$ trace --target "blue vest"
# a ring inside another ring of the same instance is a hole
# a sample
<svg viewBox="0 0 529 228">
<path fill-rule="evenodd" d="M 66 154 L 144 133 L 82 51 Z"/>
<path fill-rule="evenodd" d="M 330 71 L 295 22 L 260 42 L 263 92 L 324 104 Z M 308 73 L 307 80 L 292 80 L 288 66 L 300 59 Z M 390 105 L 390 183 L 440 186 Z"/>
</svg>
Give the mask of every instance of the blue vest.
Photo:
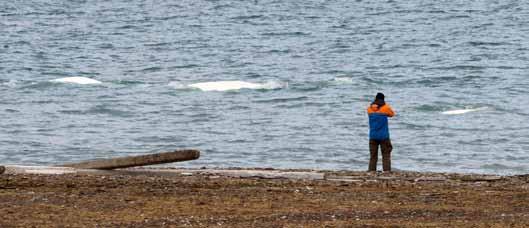
<svg viewBox="0 0 529 228">
<path fill-rule="evenodd" d="M 369 114 L 369 128 L 370 126 L 369 138 L 372 140 L 385 140 L 390 138 L 388 124 L 388 118 L 386 114 L 380 113 L 373 113 Z"/>
</svg>

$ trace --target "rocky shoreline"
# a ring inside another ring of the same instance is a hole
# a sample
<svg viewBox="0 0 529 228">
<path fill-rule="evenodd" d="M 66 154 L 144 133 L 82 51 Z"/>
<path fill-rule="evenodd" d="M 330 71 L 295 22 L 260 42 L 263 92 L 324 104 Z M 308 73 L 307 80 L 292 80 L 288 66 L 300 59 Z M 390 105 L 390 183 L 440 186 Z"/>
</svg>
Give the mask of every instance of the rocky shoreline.
<svg viewBox="0 0 529 228">
<path fill-rule="evenodd" d="M 6 172 L 0 176 L 0 227 L 204 227 L 426 227 L 529 227 L 529 175 L 506 176 L 442 173 L 399 172 L 389 173 L 375 173 L 347 171 L 280 170 L 262 169 L 135 169 L 99 172 L 74 172 L 58 174 L 14 172 L 12 167 L 7 167 Z"/>
</svg>

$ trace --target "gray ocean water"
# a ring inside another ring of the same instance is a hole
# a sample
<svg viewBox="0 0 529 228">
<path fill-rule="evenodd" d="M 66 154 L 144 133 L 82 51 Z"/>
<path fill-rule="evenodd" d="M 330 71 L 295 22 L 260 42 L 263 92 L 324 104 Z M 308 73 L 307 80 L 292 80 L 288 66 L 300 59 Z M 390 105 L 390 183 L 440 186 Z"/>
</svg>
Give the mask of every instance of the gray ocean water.
<svg viewBox="0 0 529 228">
<path fill-rule="evenodd" d="M 393 167 L 401 170 L 514 174 L 529 173 L 529 3 L 522 1 L 435 0 L 389 1 L 260 0 L 250 1 L 212 0 L 151 1 L 143 0 L 101 0 L 85 1 L 20 0 L 0 1 L 0 164 L 49 165 L 91 159 L 140 154 L 184 148 L 197 148 L 203 152 L 199 160 L 171 165 L 193 167 L 255 167 L 366 170 L 368 158 L 368 125 L 366 108 L 377 92 L 383 92 L 398 115 L 389 121 L 393 146 Z M 87 77 L 103 83 L 99 84 L 62 83 L 50 81 L 66 77 Z M 234 80 L 235 89 L 222 91 L 228 84 Z"/>
</svg>

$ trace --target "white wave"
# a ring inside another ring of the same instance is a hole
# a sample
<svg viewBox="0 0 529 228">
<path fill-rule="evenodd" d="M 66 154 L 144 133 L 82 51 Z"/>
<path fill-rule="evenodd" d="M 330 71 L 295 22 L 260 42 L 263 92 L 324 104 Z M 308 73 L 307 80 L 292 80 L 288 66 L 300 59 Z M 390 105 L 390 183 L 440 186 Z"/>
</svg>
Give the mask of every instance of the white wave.
<svg viewBox="0 0 529 228">
<path fill-rule="evenodd" d="M 185 89 L 188 87 L 180 82 L 174 81 L 171 82 L 167 85 L 176 89 Z"/>
<path fill-rule="evenodd" d="M 187 85 L 187 87 L 198 89 L 205 91 L 225 91 L 245 89 L 265 89 L 267 90 L 283 88 L 288 86 L 288 84 L 275 81 L 271 81 L 264 83 L 256 83 L 240 81 L 214 81 L 210 82 L 204 82 Z M 169 82 L 169 86 L 179 89 L 186 88 L 181 86 L 183 85 L 178 82 Z"/>
<path fill-rule="evenodd" d="M 51 82 L 66 83 L 80 84 L 84 85 L 89 84 L 101 84 L 102 82 L 90 78 L 84 77 L 64 77 L 66 78 L 61 78 L 50 80 Z"/>
<path fill-rule="evenodd" d="M 351 84 L 353 83 L 353 79 L 349 77 L 337 77 L 333 79 L 333 83 L 334 82 L 338 84 Z"/>
<path fill-rule="evenodd" d="M 451 110 L 442 112 L 441 114 L 448 115 L 458 115 L 467 113 L 472 112 L 480 111 L 485 110 L 488 108 L 486 107 L 480 107 L 482 108 L 469 109 L 465 109 Z"/>
<path fill-rule="evenodd" d="M 274 80 L 272 80 L 260 85 L 263 87 L 260 89 L 265 89 L 270 90 L 279 89 L 288 88 L 288 84 L 287 82 L 283 82 Z"/>
<path fill-rule="evenodd" d="M 1 84 L 7 87 L 12 88 L 13 88 L 17 86 L 18 81 L 13 79 L 10 80 L 6 82 L 4 82 Z"/>
</svg>

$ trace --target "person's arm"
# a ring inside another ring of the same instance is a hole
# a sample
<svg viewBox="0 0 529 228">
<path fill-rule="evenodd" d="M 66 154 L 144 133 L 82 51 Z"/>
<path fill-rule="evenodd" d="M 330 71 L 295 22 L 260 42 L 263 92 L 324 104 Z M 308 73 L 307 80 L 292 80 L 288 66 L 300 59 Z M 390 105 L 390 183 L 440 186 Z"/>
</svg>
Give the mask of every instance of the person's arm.
<svg viewBox="0 0 529 228">
<path fill-rule="evenodd" d="M 395 113 L 389 104 L 387 104 L 383 106 L 381 112 L 385 114 L 389 117 L 393 117 L 395 114 Z"/>
<path fill-rule="evenodd" d="M 367 108 L 367 113 L 368 115 L 377 111 L 373 110 L 373 109 L 371 105 Z"/>
</svg>

